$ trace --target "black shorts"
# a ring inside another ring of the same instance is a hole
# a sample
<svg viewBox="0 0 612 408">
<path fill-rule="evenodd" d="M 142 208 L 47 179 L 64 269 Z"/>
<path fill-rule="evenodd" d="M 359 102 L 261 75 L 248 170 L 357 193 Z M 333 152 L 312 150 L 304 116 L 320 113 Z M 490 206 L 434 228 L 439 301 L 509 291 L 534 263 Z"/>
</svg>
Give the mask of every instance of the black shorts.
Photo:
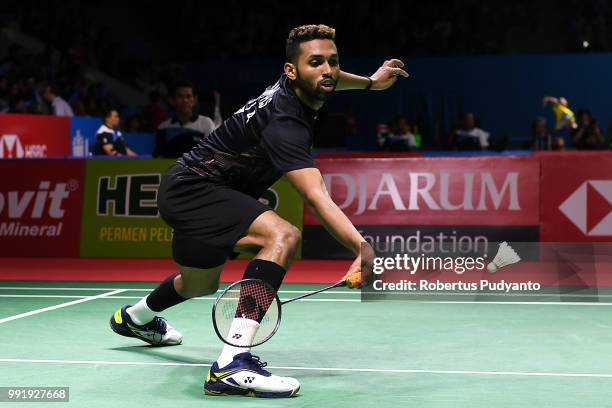
<svg viewBox="0 0 612 408">
<path fill-rule="evenodd" d="M 245 236 L 248 228 L 259 215 L 272 209 L 250 196 L 225 186 L 214 185 L 201 176 L 194 174 L 180 164 L 175 164 L 166 173 L 162 179 L 157 197 L 160 216 L 174 229 L 173 244 L 173 255 L 178 264 L 185 266 L 207 268 L 219 265 L 232 255 L 234 246 L 239 239 Z"/>
</svg>

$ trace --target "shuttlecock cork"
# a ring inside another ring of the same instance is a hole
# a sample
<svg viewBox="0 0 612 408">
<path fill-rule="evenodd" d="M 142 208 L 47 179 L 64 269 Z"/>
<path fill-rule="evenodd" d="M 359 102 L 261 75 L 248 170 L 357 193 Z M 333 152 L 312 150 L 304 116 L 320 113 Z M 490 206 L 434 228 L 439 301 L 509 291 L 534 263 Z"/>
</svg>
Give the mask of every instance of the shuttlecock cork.
<svg viewBox="0 0 612 408">
<path fill-rule="evenodd" d="M 503 241 L 500 245 L 497 253 L 492 262 L 487 265 L 487 268 L 489 272 L 493 273 L 505 266 L 519 262 L 521 259 L 519 255 L 515 252 L 513 248 L 509 246 L 507 242 Z"/>
</svg>

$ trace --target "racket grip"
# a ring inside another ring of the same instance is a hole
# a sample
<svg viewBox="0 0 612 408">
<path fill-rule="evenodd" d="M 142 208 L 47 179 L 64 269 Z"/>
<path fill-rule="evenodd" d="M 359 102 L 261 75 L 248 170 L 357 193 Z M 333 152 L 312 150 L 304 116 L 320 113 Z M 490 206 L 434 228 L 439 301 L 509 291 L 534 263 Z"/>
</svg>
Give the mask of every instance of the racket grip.
<svg viewBox="0 0 612 408">
<path fill-rule="evenodd" d="M 361 287 L 362 281 L 362 279 L 361 272 L 356 272 L 351 274 L 345 279 L 345 283 L 348 288 L 352 289 Z"/>
</svg>

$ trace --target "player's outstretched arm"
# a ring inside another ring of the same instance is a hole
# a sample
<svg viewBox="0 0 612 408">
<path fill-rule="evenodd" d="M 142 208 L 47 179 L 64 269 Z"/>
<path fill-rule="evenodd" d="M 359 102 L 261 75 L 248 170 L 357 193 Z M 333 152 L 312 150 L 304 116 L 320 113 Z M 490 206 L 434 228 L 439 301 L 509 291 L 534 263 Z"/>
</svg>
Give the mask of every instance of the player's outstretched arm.
<svg viewBox="0 0 612 408">
<path fill-rule="evenodd" d="M 384 90 L 392 86 L 396 81 L 398 76 L 408 77 L 410 75 L 403 69 L 404 63 L 398 59 L 392 59 L 384 62 L 380 68 L 372 75 L 368 77 L 361 76 L 342 71 L 340 71 L 339 79 L 335 90 L 353 90 L 357 89 Z"/>
<path fill-rule="evenodd" d="M 353 225 L 349 219 L 333 201 L 330 196 L 326 188 L 320 172 L 317 168 L 306 168 L 285 173 L 289 181 L 300 194 L 305 202 L 313 213 L 326 229 L 343 245 L 354 253 L 356 257 L 345 277 L 356 272 L 360 272 L 362 267 L 361 253 L 361 244 L 366 241 Z"/>
</svg>

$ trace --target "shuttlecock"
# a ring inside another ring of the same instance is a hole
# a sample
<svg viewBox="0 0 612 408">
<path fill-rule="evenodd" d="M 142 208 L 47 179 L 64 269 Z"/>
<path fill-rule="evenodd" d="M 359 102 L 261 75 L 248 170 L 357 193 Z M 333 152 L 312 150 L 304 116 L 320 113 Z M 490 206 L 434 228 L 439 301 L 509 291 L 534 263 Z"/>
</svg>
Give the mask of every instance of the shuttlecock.
<svg viewBox="0 0 612 408">
<path fill-rule="evenodd" d="M 517 253 L 509 246 L 507 242 L 503 241 L 500 245 L 497 253 L 492 262 L 490 262 L 487 266 L 488 271 L 492 273 L 496 271 L 505 266 L 519 262 L 521 259 Z"/>
</svg>

